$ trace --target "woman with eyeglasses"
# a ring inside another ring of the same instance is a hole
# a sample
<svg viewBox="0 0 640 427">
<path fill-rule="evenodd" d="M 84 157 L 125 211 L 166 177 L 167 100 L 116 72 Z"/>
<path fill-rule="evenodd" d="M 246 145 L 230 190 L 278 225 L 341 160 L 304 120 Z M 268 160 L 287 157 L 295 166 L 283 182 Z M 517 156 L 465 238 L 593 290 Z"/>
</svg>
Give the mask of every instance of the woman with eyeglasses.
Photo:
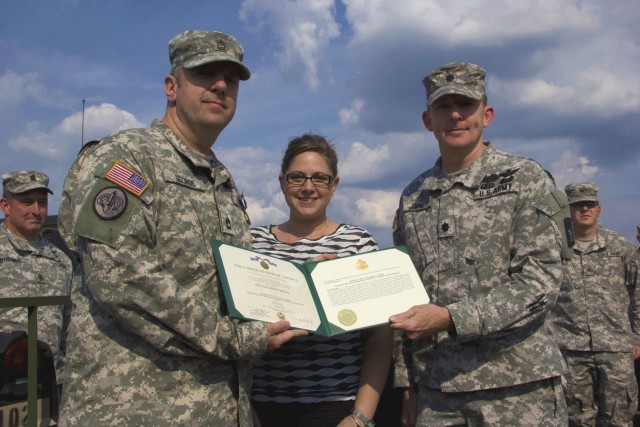
<svg viewBox="0 0 640 427">
<path fill-rule="evenodd" d="M 264 427 L 338 426 L 343 427 L 374 426 L 374 416 L 387 376 L 393 344 L 392 331 L 385 325 L 361 331 L 350 332 L 331 337 L 311 335 L 295 339 L 255 363 L 252 397 L 254 408 L 260 421 L 254 424 Z M 327 217 L 327 208 L 339 183 L 336 152 L 323 136 L 312 134 L 305 134 L 290 141 L 283 156 L 279 178 L 280 186 L 290 211 L 288 220 L 278 225 L 260 226 L 251 230 L 254 250 L 301 263 L 312 260 L 328 259 L 376 250 L 377 246 L 371 235 L 363 228 L 336 222 Z"/>
</svg>

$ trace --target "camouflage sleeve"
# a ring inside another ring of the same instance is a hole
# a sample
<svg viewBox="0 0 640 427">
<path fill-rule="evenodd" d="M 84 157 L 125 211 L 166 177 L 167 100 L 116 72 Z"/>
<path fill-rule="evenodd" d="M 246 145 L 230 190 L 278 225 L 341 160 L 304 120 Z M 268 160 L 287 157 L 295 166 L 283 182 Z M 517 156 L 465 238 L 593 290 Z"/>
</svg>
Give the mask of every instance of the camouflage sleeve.
<svg viewBox="0 0 640 427">
<path fill-rule="evenodd" d="M 523 327 L 543 315 L 555 305 L 560 288 L 562 276 L 562 267 L 557 235 L 551 219 L 541 204 L 553 186 L 547 176 L 541 173 L 536 174 L 535 169 L 527 171 L 511 224 L 511 229 L 503 231 L 511 234 L 511 247 L 506 254 L 509 258 L 508 273 L 496 271 L 478 279 L 492 284 L 491 289 L 483 298 L 467 299 L 447 306 L 454 321 L 457 337 L 461 341 L 469 341 L 491 334 L 508 334 L 511 329 Z"/>
<path fill-rule="evenodd" d="M 155 223 L 158 214 L 156 201 L 128 196 L 126 210 L 119 218 L 108 221 L 98 218 L 94 211 L 94 197 L 112 183 L 105 183 L 95 172 L 115 158 L 125 161 L 151 176 L 153 172 L 151 167 L 138 163 L 133 154 L 119 150 L 117 144 L 101 144 L 97 154 L 88 161 L 79 177 L 78 186 L 86 194 L 77 218 L 75 229 L 83 262 L 85 284 L 95 302 L 112 316 L 120 327 L 138 336 L 159 351 L 176 355 L 199 356 L 209 355 L 224 360 L 252 359 L 263 354 L 267 344 L 267 324 L 260 322 L 242 322 L 223 314 L 224 302 L 216 284 L 215 265 L 205 246 L 209 240 L 200 234 L 185 218 L 184 212 L 165 210 L 162 215 L 182 222 L 183 232 L 169 239 L 159 239 Z M 161 258 L 159 245 L 175 245 L 171 256 L 181 257 L 175 271 L 169 272 L 165 267 L 166 258 Z M 181 206 L 190 210 L 189 201 L 183 201 L 173 206 Z M 181 274 L 182 280 L 176 280 L 176 274 Z"/>
<path fill-rule="evenodd" d="M 625 273 L 625 281 L 631 305 L 630 309 L 631 327 L 633 334 L 633 342 L 635 346 L 640 346 L 640 286 L 638 277 L 639 275 L 640 255 L 631 244 L 627 242 L 625 249 L 624 263 Z"/>
<path fill-rule="evenodd" d="M 395 330 L 394 333 L 393 374 L 393 386 L 397 388 L 402 387 L 410 387 L 414 384 L 413 376 L 412 349 L 412 341 L 407 338 L 401 330 Z"/>
</svg>

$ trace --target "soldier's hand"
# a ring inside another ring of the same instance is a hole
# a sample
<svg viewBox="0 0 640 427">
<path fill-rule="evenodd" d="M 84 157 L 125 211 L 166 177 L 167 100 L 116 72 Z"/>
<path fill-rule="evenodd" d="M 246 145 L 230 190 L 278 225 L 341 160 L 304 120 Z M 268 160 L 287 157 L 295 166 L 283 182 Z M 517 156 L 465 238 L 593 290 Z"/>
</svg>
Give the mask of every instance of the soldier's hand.
<svg viewBox="0 0 640 427">
<path fill-rule="evenodd" d="M 640 346 L 634 346 L 634 360 L 636 360 L 640 359 Z"/>
<path fill-rule="evenodd" d="M 307 331 L 301 330 L 289 330 L 290 326 L 290 322 L 282 320 L 275 323 L 268 323 L 268 342 L 266 352 L 271 352 L 277 349 L 287 342 L 296 337 L 308 335 Z"/>
<path fill-rule="evenodd" d="M 394 315 L 389 318 L 390 327 L 396 329 L 403 330 L 408 338 L 413 340 L 442 331 L 449 330 L 453 330 L 454 324 L 448 309 L 432 304 L 424 304 L 411 307 L 411 308 L 405 312 Z"/>
</svg>

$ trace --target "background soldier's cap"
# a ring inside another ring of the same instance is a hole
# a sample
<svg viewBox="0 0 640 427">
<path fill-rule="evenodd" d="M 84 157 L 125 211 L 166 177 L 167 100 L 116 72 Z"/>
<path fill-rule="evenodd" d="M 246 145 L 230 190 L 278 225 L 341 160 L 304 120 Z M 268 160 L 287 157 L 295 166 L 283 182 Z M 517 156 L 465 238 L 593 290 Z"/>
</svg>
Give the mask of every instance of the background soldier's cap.
<svg viewBox="0 0 640 427">
<path fill-rule="evenodd" d="M 640 233 L 640 225 L 637 225 L 637 232 Z"/>
<path fill-rule="evenodd" d="M 426 89 L 427 100 L 427 104 L 430 105 L 443 96 L 451 94 L 458 94 L 476 100 L 481 100 L 485 92 L 484 79 L 486 74 L 484 70 L 475 64 L 459 62 L 452 62 L 438 68 L 424 78 L 423 83 Z"/>
<path fill-rule="evenodd" d="M 569 204 L 586 201 L 599 202 L 597 195 L 599 188 L 597 184 L 591 183 L 577 183 L 573 184 L 570 184 L 565 187 L 565 192 L 567 196 Z"/>
<path fill-rule="evenodd" d="M 212 31 L 188 30 L 179 34 L 169 42 L 169 54 L 171 65 L 173 70 L 180 66 L 189 69 L 197 67 L 214 62 L 224 61 L 235 63 L 239 68 L 241 80 L 248 80 L 251 75 L 250 71 L 242 62 L 244 56 L 242 47 L 238 41 L 232 36 L 220 32 Z"/>
<path fill-rule="evenodd" d="M 44 189 L 51 194 L 54 194 L 52 190 L 48 188 L 49 180 L 47 175 L 38 171 L 23 171 L 19 172 L 8 172 L 2 175 L 3 185 L 3 191 L 14 194 L 18 194 L 37 189 Z"/>
</svg>

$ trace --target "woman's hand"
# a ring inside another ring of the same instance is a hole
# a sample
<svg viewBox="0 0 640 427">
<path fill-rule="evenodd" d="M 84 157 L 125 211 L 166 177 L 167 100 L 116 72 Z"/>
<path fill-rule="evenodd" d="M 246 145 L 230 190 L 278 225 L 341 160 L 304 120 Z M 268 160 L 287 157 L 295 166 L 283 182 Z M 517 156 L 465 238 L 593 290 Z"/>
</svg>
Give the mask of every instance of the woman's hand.
<svg viewBox="0 0 640 427">
<path fill-rule="evenodd" d="M 358 427 L 358 425 L 355 421 L 351 415 L 347 415 L 337 426 L 338 427 Z"/>
<path fill-rule="evenodd" d="M 322 261 L 327 260 L 333 260 L 337 258 L 337 254 L 323 254 L 315 257 L 310 260 L 312 262 Z"/>
</svg>

